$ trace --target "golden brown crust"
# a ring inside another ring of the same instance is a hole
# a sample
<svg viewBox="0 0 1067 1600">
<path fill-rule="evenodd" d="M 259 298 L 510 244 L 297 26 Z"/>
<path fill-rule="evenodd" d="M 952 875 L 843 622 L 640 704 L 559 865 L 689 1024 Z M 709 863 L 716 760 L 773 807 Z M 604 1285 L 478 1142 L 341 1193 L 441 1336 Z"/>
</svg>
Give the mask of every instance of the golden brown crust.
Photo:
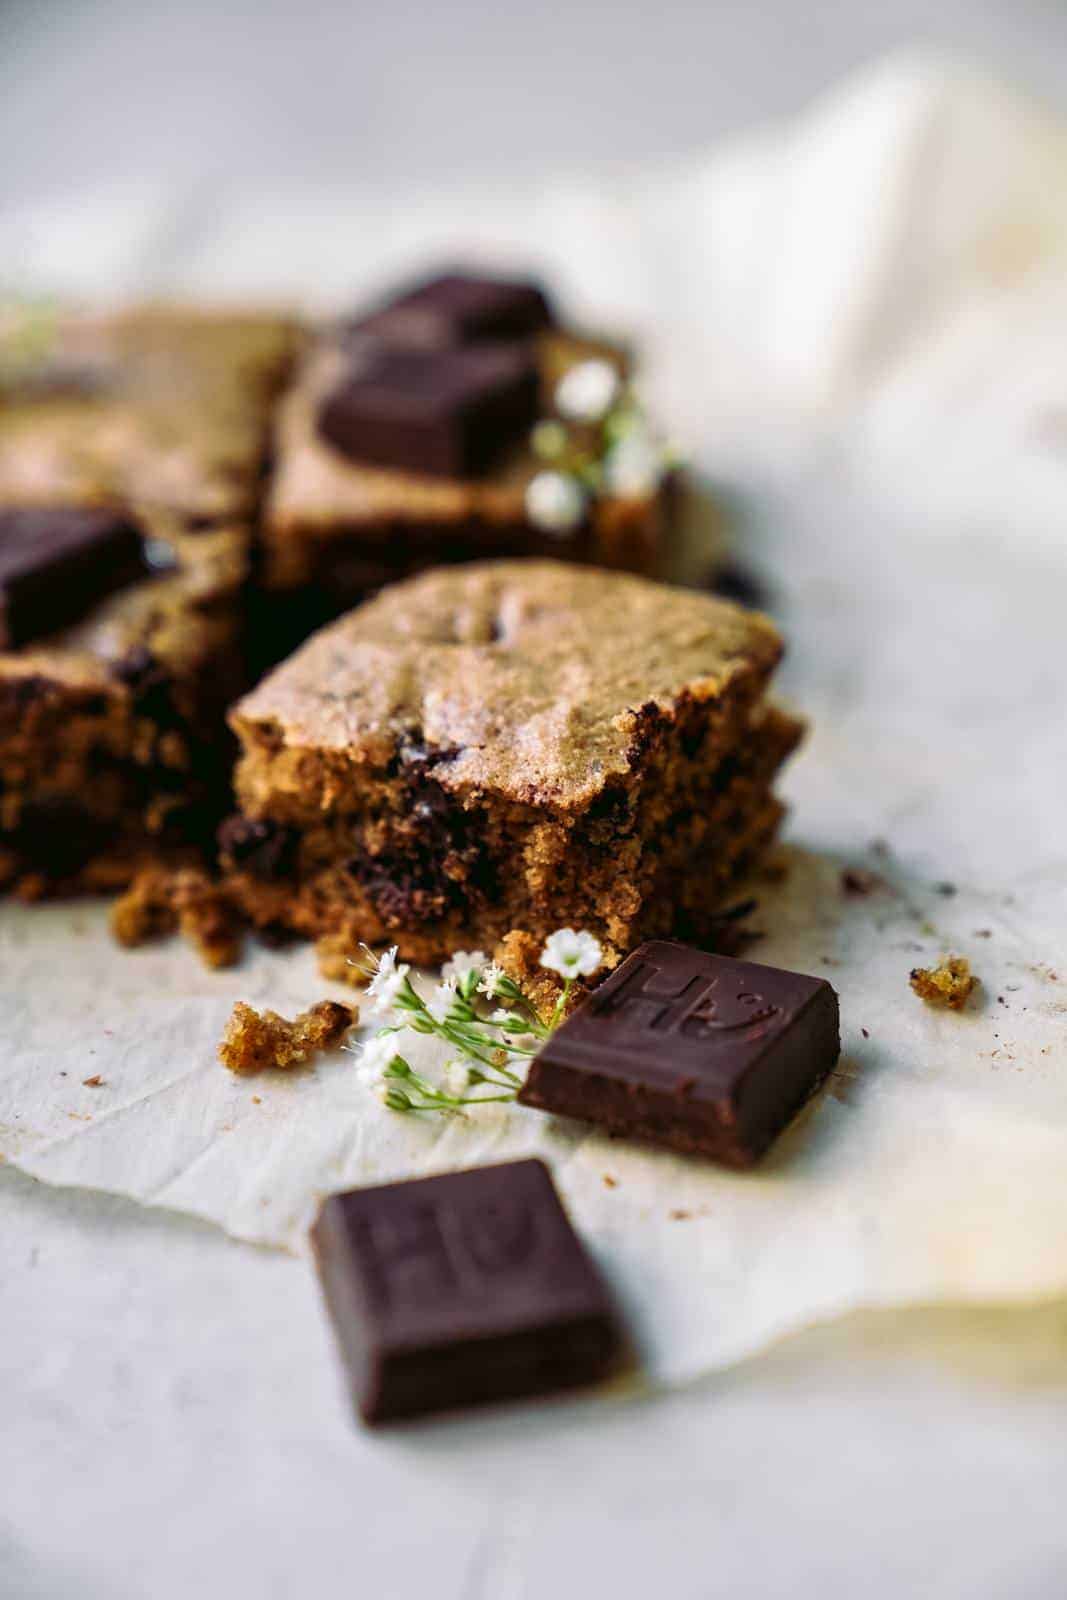
<svg viewBox="0 0 1067 1600">
<path fill-rule="evenodd" d="M 294 323 L 277 315 L 147 305 L 112 315 L 69 314 L 51 328 L 37 367 L 19 382 L 0 385 L 0 499 L 7 503 L 118 501 L 133 508 L 159 508 L 216 523 L 248 516 L 258 497 L 265 409 L 283 377 L 295 348 Z M 50 368 L 60 373 L 73 362 L 87 374 L 80 381 L 48 383 Z"/>
<path fill-rule="evenodd" d="M 270 1010 L 260 1013 L 244 1002 L 236 1002 L 218 1050 L 221 1063 L 237 1075 L 251 1075 L 270 1069 L 287 1070 L 304 1064 L 315 1054 L 337 1045 L 358 1021 L 359 1007 L 326 1000 L 318 1002 L 291 1021 Z"/>
<path fill-rule="evenodd" d="M 643 715 L 676 715 L 683 699 L 713 709 L 744 685 L 754 701 L 781 655 L 781 638 L 769 619 L 704 595 L 561 562 L 489 562 L 433 571 L 393 588 L 321 632 L 236 707 L 231 720 L 245 750 L 236 781 L 243 808 L 254 817 L 286 803 L 324 812 L 368 769 L 387 766 L 407 740 L 436 757 L 435 780 L 449 793 L 488 792 L 520 803 L 571 812 L 583 809 L 613 781 L 631 773 Z"/>
</svg>

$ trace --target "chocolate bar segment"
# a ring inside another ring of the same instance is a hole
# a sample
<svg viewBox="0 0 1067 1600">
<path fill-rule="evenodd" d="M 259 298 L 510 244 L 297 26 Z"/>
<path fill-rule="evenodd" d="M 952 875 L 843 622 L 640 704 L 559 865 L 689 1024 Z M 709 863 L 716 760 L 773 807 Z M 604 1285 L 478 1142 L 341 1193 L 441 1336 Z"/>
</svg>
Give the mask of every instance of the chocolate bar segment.
<svg viewBox="0 0 1067 1600">
<path fill-rule="evenodd" d="M 124 511 L 73 505 L 32 507 L 0 507 L 0 649 L 19 648 L 34 639 L 59 631 L 85 615 L 101 598 L 148 574 L 140 528 Z"/>
<path fill-rule="evenodd" d="M 543 291 L 534 283 L 452 272 L 430 278 L 388 300 L 377 312 L 346 325 L 346 333 L 372 336 L 390 344 L 420 349 L 442 348 L 487 341 L 521 339 L 553 325 L 555 320 Z"/>
<path fill-rule="evenodd" d="M 374 1423 L 585 1384 L 602 1376 L 617 1352 L 617 1328 L 606 1290 L 565 1215 L 545 1165 L 535 1159 L 353 1191 L 326 1199 L 311 1234 L 321 1281 L 343 1357 L 356 1410 L 365 1421 Z"/>
<path fill-rule="evenodd" d="M 650 941 L 637 949 L 549 1039 L 533 1062 L 518 1100 L 525 1105 L 594 1122 L 616 1133 L 644 1138 L 741 1169 L 754 1164 L 829 1073 L 840 1054 L 838 997 L 825 980 L 715 955 L 666 941 Z"/>
<path fill-rule="evenodd" d="M 442 477 L 473 477 L 486 470 L 505 447 L 524 437 L 537 416 L 538 376 L 534 359 L 524 347 L 513 345 L 485 345 L 430 352 L 369 346 L 353 357 L 352 371 L 327 398 L 319 417 L 319 433 L 339 451 L 351 459 Z"/>
</svg>

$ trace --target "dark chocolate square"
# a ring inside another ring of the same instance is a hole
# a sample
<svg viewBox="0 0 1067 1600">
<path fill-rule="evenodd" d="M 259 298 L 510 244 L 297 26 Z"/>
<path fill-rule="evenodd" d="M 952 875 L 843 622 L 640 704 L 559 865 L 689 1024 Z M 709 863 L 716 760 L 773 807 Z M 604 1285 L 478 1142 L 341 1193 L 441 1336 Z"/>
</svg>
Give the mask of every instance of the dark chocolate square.
<svg viewBox="0 0 1067 1600">
<path fill-rule="evenodd" d="M 536 419 L 538 403 L 538 372 L 531 354 L 519 345 L 491 345 L 427 352 L 370 345 L 353 354 L 351 371 L 328 398 L 319 415 L 319 433 L 343 455 L 358 461 L 439 476 L 472 477 L 486 470 L 506 446 L 522 438 Z"/>
<path fill-rule="evenodd" d="M 370 315 L 346 325 L 346 332 L 371 335 L 389 344 L 428 349 L 488 341 L 522 339 L 553 325 L 554 317 L 543 291 L 534 283 L 452 272 L 438 275 L 396 295 Z"/>
<path fill-rule="evenodd" d="M 671 942 L 651 941 L 637 949 L 550 1038 L 533 1061 L 518 1100 L 525 1105 L 598 1123 L 617 1133 L 649 1139 L 681 1151 L 701 1154 L 736 1168 L 753 1165 L 832 1069 L 839 1053 L 838 996 L 824 980 L 704 952 Z"/>
<path fill-rule="evenodd" d="M 12 649 L 70 625 L 88 612 L 103 596 L 148 573 L 141 533 L 135 522 L 121 510 L 56 504 L 50 507 L 0 508 L 0 649 Z"/>
<path fill-rule="evenodd" d="M 565 1215 L 545 1165 L 535 1159 L 353 1191 L 326 1199 L 311 1235 L 325 1296 L 345 1362 L 354 1404 L 364 1420 L 374 1423 L 593 1382 L 609 1367 L 617 1348 L 616 1326 L 605 1287 Z"/>
</svg>

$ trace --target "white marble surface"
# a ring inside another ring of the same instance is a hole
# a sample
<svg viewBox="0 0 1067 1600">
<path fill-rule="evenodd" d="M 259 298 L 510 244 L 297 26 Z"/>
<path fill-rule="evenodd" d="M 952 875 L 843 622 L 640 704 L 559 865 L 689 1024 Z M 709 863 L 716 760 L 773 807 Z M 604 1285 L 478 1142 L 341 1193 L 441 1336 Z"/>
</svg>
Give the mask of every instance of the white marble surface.
<svg viewBox="0 0 1067 1600">
<path fill-rule="evenodd" d="M 659 1589 L 680 1599 L 938 1595 L 938 1600 L 1058 1600 L 1067 1568 L 1067 1304 L 1013 1311 L 868 1314 L 806 1334 L 734 1372 L 651 1401 L 609 1396 L 369 1437 L 349 1424 L 315 1288 L 303 1263 L 233 1243 L 202 1225 L 0 1172 L 0 1484 L 0 1591 L 22 1600 L 367 1595 L 515 1600 L 598 1589 L 624 1600 Z M 928 26 L 927 7 L 732 7 L 665 7 L 651 114 L 633 131 L 633 73 L 645 78 L 648 34 L 637 7 L 624 7 L 592 95 L 584 68 L 607 13 L 579 5 L 571 52 L 526 9 L 477 33 L 448 31 L 453 8 L 439 7 L 434 49 L 423 59 L 413 7 L 374 21 L 369 61 L 389 64 L 393 82 L 330 63 L 329 117 L 309 89 L 300 115 L 279 116 L 295 48 L 302 79 L 319 84 L 304 28 L 279 23 L 257 36 L 257 72 L 232 78 L 249 32 L 236 13 L 208 35 L 194 6 L 154 35 L 144 8 L 8 6 L 0 118 L 20 161 L 5 168 L 6 198 L 120 177 L 121 192 L 82 194 L 52 265 L 68 282 L 92 264 L 95 287 L 120 286 L 154 264 L 158 282 L 204 283 L 213 240 L 241 211 L 217 176 L 220 149 L 246 174 L 339 177 L 361 163 L 339 152 L 337 103 L 352 82 L 363 162 L 436 177 L 486 145 L 468 104 L 457 114 L 433 168 L 432 140 L 413 126 L 401 71 L 432 92 L 442 48 L 461 84 L 516 52 L 541 71 L 563 58 L 559 107 L 535 151 L 544 100 L 528 90 L 522 109 L 528 172 L 547 154 L 662 154 L 795 106 L 855 59 Z M 794 643 L 786 681 L 818 718 L 818 734 L 790 780 L 799 823 L 817 808 L 823 836 L 805 842 L 846 852 L 868 844 L 872 813 L 908 871 L 1016 888 L 1063 857 L 1063 575 L 1054 542 L 1058 488 L 1053 456 L 1016 496 L 962 428 L 949 494 L 928 457 L 894 507 L 868 478 L 854 490 L 856 455 L 803 450 L 744 534 L 749 551 L 784 573 L 777 605 Z M 1015 65 L 1034 83 L 1064 93 L 1064 19 L 1056 7 L 953 4 L 938 9 L 937 38 Z M 874 583 L 904 624 L 914 583 L 929 581 L 951 622 L 921 661 L 889 637 L 841 626 Z M 856 698 L 857 647 L 877 656 L 886 696 L 877 720 Z M 823 757 L 844 763 L 849 779 L 825 794 Z M 195 83 L 226 88 L 188 119 Z M 803 554 L 829 537 L 840 554 L 832 568 Z M 113 94 L 94 98 L 101 63 Z"/>
</svg>

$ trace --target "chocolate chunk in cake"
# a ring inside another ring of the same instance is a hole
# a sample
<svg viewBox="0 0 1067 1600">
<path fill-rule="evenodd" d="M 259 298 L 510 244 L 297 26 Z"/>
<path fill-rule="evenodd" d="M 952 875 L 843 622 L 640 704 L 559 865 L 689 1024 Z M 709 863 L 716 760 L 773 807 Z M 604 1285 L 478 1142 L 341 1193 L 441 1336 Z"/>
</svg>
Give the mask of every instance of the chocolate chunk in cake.
<svg viewBox="0 0 1067 1600">
<path fill-rule="evenodd" d="M 353 1191 L 327 1198 L 311 1233 L 317 1266 L 357 1412 L 366 1422 L 375 1423 L 583 1385 L 603 1377 L 617 1358 L 620 1340 L 608 1293 L 569 1222 L 543 1162 L 527 1160 Z"/>
<path fill-rule="evenodd" d="M 551 326 L 555 320 L 543 290 L 533 282 L 509 280 L 459 272 L 436 275 L 394 295 L 376 310 L 346 323 L 346 332 L 374 337 L 392 345 L 428 349 L 496 340 L 521 339 Z"/>
<path fill-rule="evenodd" d="M 825 980 L 699 951 L 676 943 L 653 941 L 642 945 L 553 1033 L 532 1062 L 518 1101 L 531 1107 L 596 1123 L 617 1134 L 639 1137 L 741 1168 L 754 1164 L 833 1068 L 840 1052 L 838 998 Z"/>
<path fill-rule="evenodd" d="M 613 962 L 645 937 L 680 931 L 702 938 L 731 882 L 773 836 L 783 811 L 771 790 L 776 771 L 798 740 L 801 725 L 763 699 L 782 644 L 769 620 L 704 595 L 559 562 L 499 562 L 434 571 L 389 590 L 316 636 L 236 707 L 231 721 L 243 747 L 235 782 L 241 813 L 253 825 L 287 830 L 293 853 L 273 878 L 260 872 L 239 841 L 225 853 L 234 891 L 255 923 L 293 929 L 355 955 L 361 942 L 398 944 L 405 960 L 434 962 L 461 948 L 496 949 L 515 929 L 542 940 L 559 926 L 584 927 L 597 935 Z"/>
</svg>

